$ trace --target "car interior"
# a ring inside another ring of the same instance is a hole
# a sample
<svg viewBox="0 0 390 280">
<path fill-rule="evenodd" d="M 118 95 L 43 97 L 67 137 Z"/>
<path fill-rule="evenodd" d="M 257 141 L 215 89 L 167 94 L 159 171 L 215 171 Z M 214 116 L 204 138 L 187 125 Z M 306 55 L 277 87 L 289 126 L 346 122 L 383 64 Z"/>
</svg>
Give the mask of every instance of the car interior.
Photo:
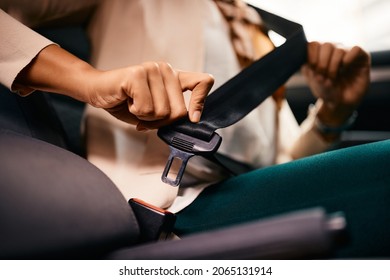
<svg viewBox="0 0 390 280">
<path fill-rule="evenodd" d="M 346 222 L 341 213 L 327 213 L 320 207 L 282 215 L 237 226 L 195 234 L 179 240 L 159 241 L 161 228 L 153 229 L 127 204 L 128 209 L 120 209 L 117 217 L 109 221 L 101 220 L 92 211 L 103 213 L 105 208 L 118 203 L 121 199 L 117 193 L 106 202 L 101 202 L 100 197 L 109 197 L 111 193 L 108 187 L 100 190 L 92 187 L 96 194 L 89 198 L 88 209 L 85 209 L 85 198 L 75 198 L 72 217 L 81 216 L 92 219 L 87 225 L 95 224 L 89 228 L 83 227 L 81 222 L 77 222 L 77 234 L 67 233 L 65 229 L 56 235 L 51 228 L 37 227 L 47 233 L 42 233 L 34 229 L 29 233 L 28 210 L 20 213 L 20 236 L 13 236 L 7 244 L 0 245 L 0 259 L 41 258 L 168 259 L 293 259 L 332 258 L 332 254 L 343 245 L 347 237 Z M 78 167 L 84 168 L 83 156 L 85 152 L 81 138 L 81 122 L 83 115 L 84 104 L 63 96 L 45 94 L 22 98 L 10 93 L 8 89 L 0 87 L 0 128 L 18 134 L 40 139 L 40 135 L 31 135 L 16 125 L 15 120 L 21 118 L 14 108 L 24 105 L 27 113 L 35 116 L 30 126 L 39 127 L 39 118 L 45 118 L 52 113 L 40 110 L 39 101 L 49 102 L 60 118 L 53 120 L 53 128 L 62 131 L 63 139 L 50 139 L 45 141 L 55 143 L 61 142 L 73 155 L 69 156 L 69 161 L 74 162 L 75 173 Z M 358 109 L 358 118 L 351 128 L 343 133 L 340 143 L 333 148 L 337 149 L 390 139 L 390 45 L 381 45 L 377 48 L 370 49 L 372 68 L 369 92 Z M 82 25 L 51 28 L 39 28 L 37 31 L 84 60 L 89 59 L 89 43 Z M 306 118 L 309 105 L 315 102 L 301 74 L 297 72 L 286 84 L 287 91 L 286 97 L 297 120 L 301 122 Z M 84 189 L 97 183 L 97 179 L 75 178 L 74 186 L 69 186 L 70 193 L 75 187 Z M 24 200 L 26 208 L 34 201 L 34 187 L 40 189 L 26 178 L 22 183 L 33 184 L 33 188 L 27 188 Z M 54 167 L 60 168 L 60 163 L 55 160 L 56 147 L 53 151 L 36 142 L 35 150 L 47 151 Z M 41 222 L 54 224 L 61 219 L 62 210 L 57 213 L 49 213 Z M 0 158 L 0 167 L 6 162 L 5 157 L 13 152 L 10 147 L 9 151 L 2 149 L 3 154 Z M 53 200 L 61 204 L 61 196 L 68 196 L 63 189 L 60 194 L 53 194 Z M 15 217 L 2 213 L 0 217 L 5 225 Z M 157 230 L 159 236 L 144 239 L 143 236 L 152 230 Z M 13 141 L 22 141 L 11 136 L 0 144 L 6 145 Z M 108 186 L 112 184 L 101 177 L 99 183 Z M 50 241 L 42 236 L 55 235 Z M 48 183 L 56 178 L 46 178 Z M 123 224 L 118 231 L 118 222 Z M 111 210 L 114 216 L 116 210 Z M 69 222 L 66 227 L 72 227 Z M 108 225 L 104 229 L 101 225 Z M 111 234 L 117 230 L 118 234 Z"/>
</svg>

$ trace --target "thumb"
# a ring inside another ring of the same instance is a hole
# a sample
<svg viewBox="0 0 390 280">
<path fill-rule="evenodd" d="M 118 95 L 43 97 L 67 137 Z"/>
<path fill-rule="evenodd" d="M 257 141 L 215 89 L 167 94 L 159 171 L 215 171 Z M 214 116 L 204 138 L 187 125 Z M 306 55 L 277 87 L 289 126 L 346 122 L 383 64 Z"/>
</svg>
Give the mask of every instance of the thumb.
<svg viewBox="0 0 390 280">
<path fill-rule="evenodd" d="M 189 105 L 189 117 L 192 122 L 199 122 L 206 98 L 208 94 L 214 83 L 214 79 L 212 75 L 206 73 L 190 72 L 178 71 L 178 75 L 181 86 L 183 92 L 187 90 L 193 91 L 192 92 Z"/>
</svg>

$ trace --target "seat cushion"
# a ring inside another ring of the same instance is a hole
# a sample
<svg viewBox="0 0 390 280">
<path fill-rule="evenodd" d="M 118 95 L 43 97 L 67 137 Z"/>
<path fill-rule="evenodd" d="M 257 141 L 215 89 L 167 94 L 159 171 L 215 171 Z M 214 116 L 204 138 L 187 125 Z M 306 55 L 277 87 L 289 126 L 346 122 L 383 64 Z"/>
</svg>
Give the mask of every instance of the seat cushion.
<svg viewBox="0 0 390 280">
<path fill-rule="evenodd" d="M 127 202 L 109 178 L 94 166 L 84 159 L 66 150 L 39 140 L 17 134 L 8 130 L 0 129 L 0 258 L 14 259 L 47 258 L 97 258 L 108 251 L 137 242 L 139 234 L 139 229 L 134 215 Z"/>
</svg>

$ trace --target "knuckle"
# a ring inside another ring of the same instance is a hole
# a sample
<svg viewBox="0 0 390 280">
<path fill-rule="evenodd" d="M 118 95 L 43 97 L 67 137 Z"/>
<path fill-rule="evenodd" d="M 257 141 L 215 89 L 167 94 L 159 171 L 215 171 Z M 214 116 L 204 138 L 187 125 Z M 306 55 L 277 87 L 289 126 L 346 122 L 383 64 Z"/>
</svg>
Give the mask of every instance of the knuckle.
<svg viewBox="0 0 390 280">
<path fill-rule="evenodd" d="M 177 107 L 175 111 L 171 112 L 171 118 L 174 120 L 176 120 L 184 117 L 187 116 L 187 109 L 184 107 Z"/>
<path fill-rule="evenodd" d="M 340 55 L 345 54 L 345 49 L 340 47 L 336 47 L 334 51 L 336 53 L 334 54 Z"/>
<path fill-rule="evenodd" d="M 203 95 L 193 95 L 192 98 L 192 102 L 190 102 L 194 104 L 193 105 L 201 107 L 201 105 L 202 107 L 205 101 L 205 99 Z"/>
<path fill-rule="evenodd" d="M 309 44 L 309 45 L 314 46 L 319 46 L 320 44 L 320 42 L 315 40 L 313 42 L 312 40 Z"/>
<path fill-rule="evenodd" d="M 169 117 L 171 113 L 171 110 L 168 108 L 164 108 L 157 110 L 155 113 L 156 118 L 159 119 L 164 119 Z"/>
<path fill-rule="evenodd" d="M 324 44 L 323 42 L 323 47 L 329 48 L 333 48 L 334 46 L 334 44 L 329 42 L 325 42 Z"/>
<path fill-rule="evenodd" d="M 357 53 L 362 53 L 365 51 L 359 46 L 356 46 L 352 47 L 351 51 L 353 51 Z"/>
<path fill-rule="evenodd" d="M 154 112 L 152 107 L 148 105 L 145 105 L 140 108 L 136 107 L 137 106 L 132 106 L 131 111 L 134 115 L 140 118 L 149 117 L 153 115 L 153 111 Z"/>
<path fill-rule="evenodd" d="M 139 111 L 140 116 L 150 116 L 154 115 L 154 111 L 152 106 L 148 105 L 144 105 Z"/>
<path fill-rule="evenodd" d="M 136 79 L 140 79 L 145 77 L 146 76 L 146 72 L 144 67 L 140 65 L 136 65 L 131 68 L 131 72 L 132 76 Z"/>
<path fill-rule="evenodd" d="M 214 76 L 210 74 L 205 74 L 204 81 L 208 84 L 213 85 L 215 80 Z"/>
<path fill-rule="evenodd" d="M 308 50 L 309 52 L 313 52 L 317 50 L 319 48 L 320 44 L 318 41 L 313 41 L 309 43 L 308 46 Z"/>
<path fill-rule="evenodd" d="M 172 66 L 168 63 L 163 61 L 160 61 L 156 63 L 158 67 L 164 71 L 173 71 L 173 70 Z"/>
<path fill-rule="evenodd" d="M 352 48 L 357 50 L 361 50 L 363 49 L 359 46 L 354 46 Z"/>
<path fill-rule="evenodd" d="M 154 73 L 159 72 L 159 64 L 155 62 L 145 62 L 143 63 L 142 64 L 142 65 L 147 73 L 150 72 Z"/>
</svg>

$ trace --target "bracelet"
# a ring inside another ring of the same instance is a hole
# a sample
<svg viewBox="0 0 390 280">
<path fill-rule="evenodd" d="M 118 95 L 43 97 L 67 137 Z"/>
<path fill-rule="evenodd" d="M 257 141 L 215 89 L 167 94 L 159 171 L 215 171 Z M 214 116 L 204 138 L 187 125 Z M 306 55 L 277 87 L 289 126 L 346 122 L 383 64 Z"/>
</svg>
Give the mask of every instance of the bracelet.
<svg viewBox="0 0 390 280">
<path fill-rule="evenodd" d="M 339 134 L 344 131 L 350 128 L 355 122 L 358 115 L 357 111 L 354 111 L 351 116 L 347 119 L 347 121 L 342 124 L 342 125 L 334 127 L 335 126 L 328 126 L 322 123 L 318 118 L 317 116 L 315 119 L 315 126 L 318 131 L 323 134 Z"/>
</svg>

